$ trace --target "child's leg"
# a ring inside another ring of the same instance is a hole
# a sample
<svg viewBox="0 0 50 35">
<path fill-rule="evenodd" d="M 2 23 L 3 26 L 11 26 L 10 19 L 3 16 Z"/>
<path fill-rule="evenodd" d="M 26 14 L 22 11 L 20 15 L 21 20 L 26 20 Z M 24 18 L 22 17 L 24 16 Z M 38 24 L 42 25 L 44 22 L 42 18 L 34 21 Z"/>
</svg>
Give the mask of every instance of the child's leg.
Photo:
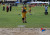
<svg viewBox="0 0 50 35">
<path fill-rule="evenodd" d="M 48 13 L 46 9 L 45 11 L 45 15 L 49 14 Z"/>
<path fill-rule="evenodd" d="M 47 12 L 47 10 L 44 11 Z"/>
<path fill-rule="evenodd" d="M 8 9 L 7 7 L 7 11 L 8 13 Z"/>
<path fill-rule="evenodd" d="M 26 20 L 26 16 L 24 19 L 25 23 L 27 23 Z"/>
<path fill-rule="evenodd" d="M 24 24 L 24 16 L 25 16 L 23 12 L 22 14 L 22 21 Z"/>
<path fill-rule="evenodd" d="M 25 23 L 27 23 L 26 20 L 26 12 L 25 15 L 24 19 Z"/>
<path fill-rule="evenodd" d="M 3 10 L 4 12 L 4 8 L 3 6 Z"/>
<path fill-rule="evenodd" d="M 24 18 L 22 18 L 23 24 L 24 22 Z"/>
<path fill-rule="evenodd" d="M 32 15 L 31 12 L 31 10 L 29 11 L 30 15 Z"/>
</svg>

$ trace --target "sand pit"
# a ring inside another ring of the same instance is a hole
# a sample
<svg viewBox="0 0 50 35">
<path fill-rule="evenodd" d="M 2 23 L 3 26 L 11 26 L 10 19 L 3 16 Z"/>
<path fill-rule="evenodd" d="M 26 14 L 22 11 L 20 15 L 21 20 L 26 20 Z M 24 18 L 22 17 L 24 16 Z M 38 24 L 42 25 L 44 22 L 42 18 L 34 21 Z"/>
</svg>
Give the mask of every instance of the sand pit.
<svg viewBox="0 0 50 35">
<path fill-rule="evenodd" d="M 46 31 L 42 32 L 40 28 L 0 28 L 0 35 L 50 35 L 50 28 L 46 28 L 45 27 Z"/>
</svg>

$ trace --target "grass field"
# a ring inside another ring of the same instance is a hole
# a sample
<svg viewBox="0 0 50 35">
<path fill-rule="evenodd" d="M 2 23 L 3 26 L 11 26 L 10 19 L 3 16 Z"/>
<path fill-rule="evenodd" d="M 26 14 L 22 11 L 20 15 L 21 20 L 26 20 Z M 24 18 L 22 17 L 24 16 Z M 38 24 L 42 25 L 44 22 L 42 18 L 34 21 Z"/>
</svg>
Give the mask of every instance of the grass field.
<svg viewBox="0 0 50 35">
<path fill-rule="evenodd" d="M 38 7 L 40 6 L 34 7 L 32 7 L 32 15 L 29 15 L 29 13 L 27 13 L 27 23 L 22 23 L 22 16 L 17 14 L 23 14 L 21 13 L 21 9 L 20 5 L 17 7 L 13 7 L 11 13 L 9 10 L 8 14 L 6 11 L 2 11 L 2 5 L 0 5 L 0 28 L 15 28 L 19 26 L 17 25 L 26 25 L 26 28 L 42 28 L 40 27 L 50 28 L 50 6 L 48 9 L 49 14 L 48 15 L 44 15 L 44 10 L 45 12 L 44 7 Z M 28 10 L 28 9 L 27 8 L 27 10 Z"/>
</svg>

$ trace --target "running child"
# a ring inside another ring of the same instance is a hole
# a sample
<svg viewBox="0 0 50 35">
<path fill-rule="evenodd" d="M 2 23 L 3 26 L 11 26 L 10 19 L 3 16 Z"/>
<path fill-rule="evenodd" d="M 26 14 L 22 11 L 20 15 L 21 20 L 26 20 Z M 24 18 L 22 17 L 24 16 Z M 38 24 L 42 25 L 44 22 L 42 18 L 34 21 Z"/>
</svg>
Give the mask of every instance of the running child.
<svg viewBox="0 0 50 35">
<path fill-rule="evenodd" d="M 26 12 L 27 14 L 26 7 L 24 5 L 22 8 L 22 19 L 23 23 L 27 23 L 26 20 Z"/>
<path fill-rule="evenodd" d="M 31 12 L 31 5 L 29 5 L 29 11 L 30 15 L 32 15 Z"/>
</svg>

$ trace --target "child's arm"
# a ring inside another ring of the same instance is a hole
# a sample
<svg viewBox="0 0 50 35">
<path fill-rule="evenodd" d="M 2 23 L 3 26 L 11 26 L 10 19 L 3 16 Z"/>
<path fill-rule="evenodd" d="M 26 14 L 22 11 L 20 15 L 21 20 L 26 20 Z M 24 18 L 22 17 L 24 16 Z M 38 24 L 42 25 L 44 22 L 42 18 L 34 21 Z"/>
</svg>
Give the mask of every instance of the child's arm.
<svg viewBox="0 0 50 35">
<path fill-rule="evenodd" d="M 23 13 L 23 9 L 22 7 L 22 11 Z"/>
</svg>

